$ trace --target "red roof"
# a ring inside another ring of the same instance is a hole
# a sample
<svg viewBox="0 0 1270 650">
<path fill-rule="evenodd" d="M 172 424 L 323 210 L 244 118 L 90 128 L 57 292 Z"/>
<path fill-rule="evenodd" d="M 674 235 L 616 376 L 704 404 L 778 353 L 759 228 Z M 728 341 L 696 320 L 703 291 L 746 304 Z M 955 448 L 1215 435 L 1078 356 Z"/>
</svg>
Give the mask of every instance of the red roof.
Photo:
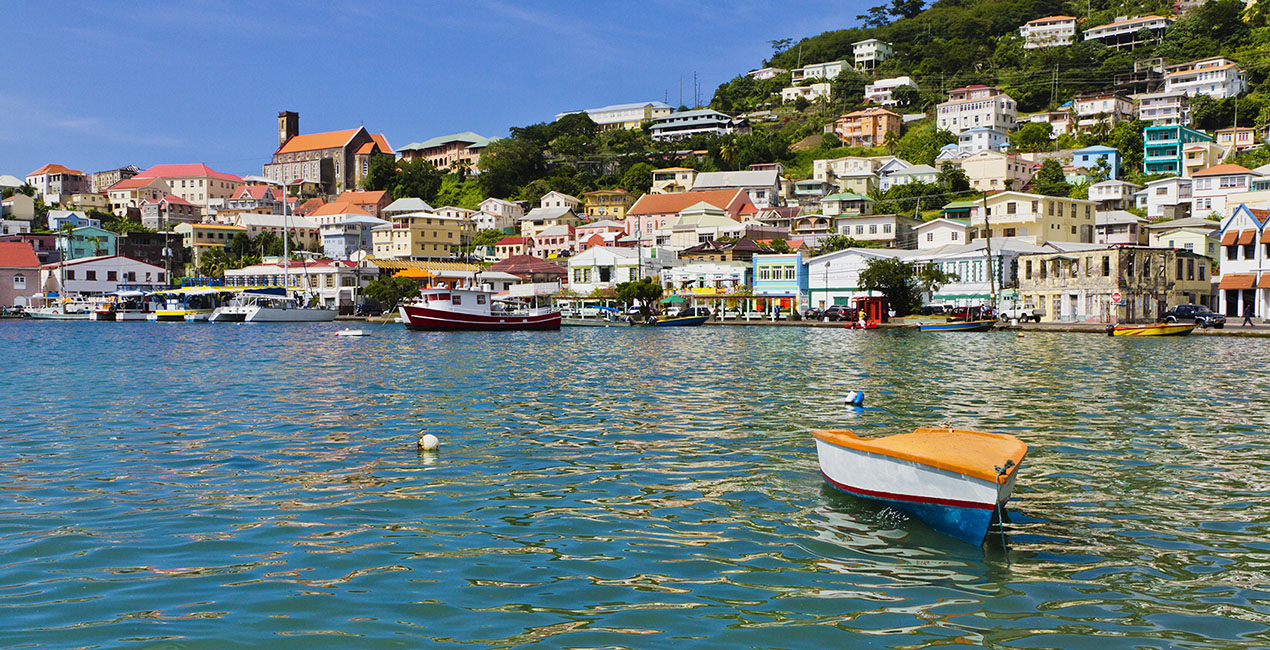
<svg viewBox="0 0 1270 650">
<path fill-rule="evenodd" d="M 756 210 L 748 201 L 748 195 L 741 189 L 725 189 L 694 192 L 685 192 L 661 194 L 644 194 L 627 212 L 628 216 L 677 213 L 701 201 L 727 211 L 739 197 L 748 204 L 748 210 L 744 205 L 738 213 L 745 214 Z"/>
<path fill-rule="evenodd" d="M 279 154 L 339 148 L 347 145 L 362 128 L 337 131 L 293 136 L 275 152 Z M 368 134 L 379 147 L 382 153 L 390 154 L 394 153 L 382 134 Z"/>
<path fill-rule="evenodd" d="M 138 174 L 135 178 L 212 178 L 239 183 L 243 180 L 233 175 L 216 171 L 203 164 L 164 164 L 154 166 Z"/>
<path fill-rule="evenodd" d="M 65 174 L 84 175 L 84 172 L 68 168 L 59 164 L 51 163 L 45 165 L 31 173 L 27 176 L 34 176 L 48 174 Z"/>
<path fill-rule="evenodd" d="M 509 273 L 514 275 L 525 276 L 536 274 L 545 274 L 561 276 L 567 275 L 568 271 L 563 267 L 530 255 L 515 255 L 496 263 L 487 269 L 488 271 Z"/>
<path fill-rule="evenodd" d="M 177 205 L 184 205 L 193 207 L 193 204 L 178 196 L 170 194 L 168 194 L 163 197 L 162 201 L 165 201 L 170 204 Z"/>
<path fill-rule="evenodd" d="M 335 200 L 338 202 L 346 202 L 357 205 L 362 205 L 379 204 L 388 196 L 386 191 L 345 191 Z"/>
<path fill-rule="evenodd" d="M 39 267 L 40 263 L 31 244 L 24 242 L 0 242 L 0 267 L 7 268 L 29 268 L 33 269 Z"/>
<path fill-rule="evenodd" d="M 361 214 L 371 216 L 367 212 L 355 206 L 353 203 L 346 200 L 339 200 L 334 202 L 321 205 L 308 214 L 308 216 L 320 216 L 346 214 Z M 308 205 L 307 201 L 305 206 L 301 206 L 301 209 Z"/>
<path fill-rule="evenodd" d="M 265 185 L 249 185 L 241 188 L 234 198 L 238 199 L 247 198 L 259 200 L 263 199 L 267 193 L 272 200 L 279 200 L 277 192 L 272 187 Z"/>
<path fill-rule="evenodd" d="M 1193 173 L 1192 176 L 1224 175 L 1227 174 L 1249 174 L 1253 173 L 1251 169 L 1235 164 L 1222 164 L 1200 170 Z"/>
<path fill-rule="evenodd" d="M 326 203 L 323 199 L 316 197 L 307 200 L 293 211 L 297 214 L 304 215 L 310 214 L 322 207 Z"/>
<path fill-rule="evenodd" d="M 530 239 L 525 237 L 513 236 L 509 236 L 501 239 L 495 245 L 515 245 L 528 243 Z"/>
<path fill-rule="evenodd" d="M 108 188 L 107 191 L 123 190 L 136 189 L 144 187 L 155 181 L 155 178 L 146 178 L 135 177 L 123 180 Z"/>
</svg>

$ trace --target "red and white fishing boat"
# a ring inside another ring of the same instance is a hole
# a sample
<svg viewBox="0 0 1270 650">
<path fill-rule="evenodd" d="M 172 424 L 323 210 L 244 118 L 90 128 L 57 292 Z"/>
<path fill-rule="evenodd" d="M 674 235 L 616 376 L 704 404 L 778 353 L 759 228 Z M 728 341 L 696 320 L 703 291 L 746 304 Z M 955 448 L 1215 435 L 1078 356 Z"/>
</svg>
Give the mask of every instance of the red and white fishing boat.
<svg viewBox="0 0 1270 650">
<path fill-rule="evenodd" d="M 558 330 L 561 326 L 561 312 L 553 305 L 541 305 L 533 291 L 533 285 L 524 285 L 526 289 L 516 286 L 505 296 L 497 296 L 493 291 L 477 288 L 423 288 L 418 298 L 399 307 L 402 322 L 411 329 L 432 330 Z"/>
</svg>

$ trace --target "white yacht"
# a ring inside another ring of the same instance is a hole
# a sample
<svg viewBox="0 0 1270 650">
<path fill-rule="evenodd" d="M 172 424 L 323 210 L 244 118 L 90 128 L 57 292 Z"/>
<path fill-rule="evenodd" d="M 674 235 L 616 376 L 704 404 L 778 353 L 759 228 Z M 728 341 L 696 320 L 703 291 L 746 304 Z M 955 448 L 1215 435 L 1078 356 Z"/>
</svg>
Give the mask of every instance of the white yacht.
<svg viewBox="0 0 1270 650">
<path fill-rule="evenodd" d="M 326 322 L 334 320 L 336 314 L 335 310 L 322 307 L 307 306 L 301 297 L 264 292 L 244 291 L 227 304 L 217 308 L 208 319 L 214 322 Z"/>
</svg>

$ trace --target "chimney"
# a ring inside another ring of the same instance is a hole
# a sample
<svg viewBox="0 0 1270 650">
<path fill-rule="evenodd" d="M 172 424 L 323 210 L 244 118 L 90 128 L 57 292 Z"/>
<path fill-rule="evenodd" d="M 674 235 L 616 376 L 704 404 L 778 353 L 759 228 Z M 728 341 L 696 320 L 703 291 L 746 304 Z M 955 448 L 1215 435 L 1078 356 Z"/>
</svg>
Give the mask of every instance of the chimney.
<svg viewBox="0 0 1270 650">
<path fill-rule="evenodd" d="M 280 149 L 288 141 L 292 138 L 298 135 L 298 113 L 290 111 L 283 111 L 278 114 L 279 144 Z"/>
</svg>

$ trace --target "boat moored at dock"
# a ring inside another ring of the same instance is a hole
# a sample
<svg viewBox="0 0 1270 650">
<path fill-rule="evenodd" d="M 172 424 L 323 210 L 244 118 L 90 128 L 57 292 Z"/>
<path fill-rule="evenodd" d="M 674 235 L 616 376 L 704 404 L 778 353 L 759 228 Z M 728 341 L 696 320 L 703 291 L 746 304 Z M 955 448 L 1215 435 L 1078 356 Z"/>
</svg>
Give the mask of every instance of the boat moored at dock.
<svg viewBox="0 0 1270 650">
<path fill-rule="evenodd" d="M 548 295 L 536 293 L 534 285 L 514 285 L 507 295 L 496 295 L 493 291 L 482 288 L 422 288 L 418 298 L 399 307 L 402 322 L 410 329 L 452 331 L 463 330 L 559 330 L 562 320 L 560 310 L 549 304 L 544 305 L 539 299 Z"/>
<path fill-rule="evenodd" d="M 813 432 L 821 471 L 826 481 L 836 489 L 858 497 L 879 501 L 926 522 L 931 528 L 974 544 L 982 544 L 992 521 L 1010 498 L 1018 469 L 1027 451 L 1027 445 L 1014 436 L 948 428 L 919 428 L 910 433 L 866 440 L 846 430 L 819 430 Z"/>
<path fill-rule="evenodd" d="M 919 332 L 969 332 L 990 331 L 996 324 L 996 320 L 973 320 L 971 321 L 951 321 L 940 323 L 921 323 L 916 326 Z"/>
<path fill-rule="evenodd" d="M 1185 336 L 1190 334 L 1199 326 L 1193 323 L 1171 323 L 1161 322 L 1149 324 L 1108 326 L 1107 330 L 1108 336 Z"/>
</svg>

